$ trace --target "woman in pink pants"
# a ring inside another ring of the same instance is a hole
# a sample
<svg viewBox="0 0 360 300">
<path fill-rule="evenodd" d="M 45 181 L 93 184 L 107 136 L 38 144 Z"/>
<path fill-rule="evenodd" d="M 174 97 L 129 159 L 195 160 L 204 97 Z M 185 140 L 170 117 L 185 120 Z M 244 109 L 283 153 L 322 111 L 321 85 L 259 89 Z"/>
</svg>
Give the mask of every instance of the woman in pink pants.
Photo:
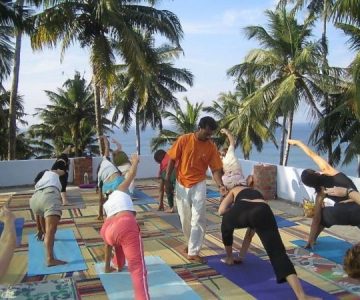
<svg viewBox="0 0 360 300">
<path fill-rule="evenodd" d="M 115 270 L 110 264 L 112 253 L 112 249 L 114 248 L 115 255 L 112 263 L 116 266 L 118 271 L 121 271 L 125 263 L 126 258 L 132 281 L 136 300 L 143 300 L 150 299 L 147 280 L 147 272 L 145 264 L 143 247 L 140 230 L 135 217 L 136 213 L 131 198 L 126 192 L 128 186 L 132 181 L 135 176 L 138 162 L 138 156 L 132 158 L 132 166 L 129 171 L 128 176 L 118 188 L 118 190 L 112 192 L 103 207 L 106 215 L 106 219 L 101 229 L 100 233 L 105 243 L 105 272 L 107 273 Z"/>
</svg>

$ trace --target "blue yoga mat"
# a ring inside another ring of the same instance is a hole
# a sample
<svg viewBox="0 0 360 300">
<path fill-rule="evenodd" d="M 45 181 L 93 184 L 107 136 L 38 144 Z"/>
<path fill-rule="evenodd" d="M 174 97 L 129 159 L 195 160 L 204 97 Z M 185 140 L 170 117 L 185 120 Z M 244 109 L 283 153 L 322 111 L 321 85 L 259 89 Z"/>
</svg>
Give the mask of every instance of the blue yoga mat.
<svg viewBox="0 0 360 300">
<path fill-rule="evenodd" d="M 15 223 L 16 237 L 16 241 L 17 245 L 20 245 L 21 243 L 23 229 L 24 223 L 24 218 L 16 218 Z M 2 232 L 4 228 L 4 223 L 0 223 L 0 237 L 2 233 Z"/>
<path fill-rule="evenodd" d="M 155 199 L 152 197 L 141 191 L 137 189 L 134 189 L 134 193 L 131 196 L 133 200 L 133 204 L 141 205 L 148 204 L 156 203 Z"/>
<path fill-rule="evenodd" d="M 208 189 L 206 190 L 207 196 L 207 198 L 215 198 L 220 197 L 220 193 L 218 191 L 210 190 L 212 189 Z"/>
<path fill-rule="evenodd" d="M 327 259 L 342 265 L 346 250 L 352 247 L 352 244 L 343 240 L 338 239 L 334 237 L 328 236 L 318 238 L 316 243 L 312 249 L 308 249 L 309 251 L 317 254 Z M 308 242 L 301 240 L 296 240 L 291 242 L 297 246 L 304 247 Z"/>
<path fill-rule="evenodd" d="M 294 222 L 293 222 L 279 216 L 275 215 L 275 217 L 277 224 L 278 228 L 288 227 L 295 226 L 298 224 Z"/>
<path fill-rule="evenodd" d="M 296 299 L 295 294 L 287 283 L 279 284 L 277 283 L 273 269 L 270 262 L 263 260 L 252 254 L 247 254 L 243 263 L 237 265 L 229 266 L 221 262 L 220 260 L 224 255 L 207 256 L 207 262 L 209 266 L 240 287 L 257 299 L 271 300 L 286 299 Z M 320 289 L 315 286 L 304 281 L 300 280 L 305 292 L 310 295 L 320 297 L 328 300 L 337 298 Z"/>
<path fill-rule="evenodd" d="M 68 230 L 57 230 L 55 238 L 54 248 L 55 258 L 66 261 L 68 264 L 50 267 L 46 267 L 44 242 L 36 240 L 35 234 L 29 234 L 28 237 L 29 249 L 28 276 L 42 275 L 78 271 L 88 269 L 72 230 L 66 229 Z"/>
<path fill-rule="evenodd" d="M 198 294 L 191 289 L 161 258 L 154 256 L 147 256 L 145 259 L 148 275 L 148 279 L 149 291 L 151 299 L 176 300 L 199 300 L 201 299 Z M 95 265 L 96 272 L 99 276 L 107 294 L 107 297 L 111 300 L 115 300 L 134 299 L 134 293 L 130 274 L 125 267 L 122 272 L 108 273 L 104 273 L 104 263 L 99 263 Z"/>
</svg>

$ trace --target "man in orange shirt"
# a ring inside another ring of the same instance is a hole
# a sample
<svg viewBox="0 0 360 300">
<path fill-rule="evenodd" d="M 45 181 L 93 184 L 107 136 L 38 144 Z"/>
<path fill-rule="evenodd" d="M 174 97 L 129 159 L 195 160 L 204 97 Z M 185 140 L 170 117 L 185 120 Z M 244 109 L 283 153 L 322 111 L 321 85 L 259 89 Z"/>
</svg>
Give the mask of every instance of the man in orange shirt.
<svg viewBox="0 0 360 300">
<path fill-rule="evenodd" d="M 213 174 L 213 177 L 220 190 L 220 193 L 224 195 L 227 191 L 222 182 L 222 162 L 216 145 L 210 140 L 213 133 L 217 128 L 216 121 L 212 118 L 207 116 L 200 119 L 198 131 L 180 136 L 168 152 L 170 158 L 167 169 L 165 180 L 166 187 L 170 185 L 170 176 L 177 161 L 175 197 L 177 207 L 183 231 L 187 244 L 186 251 L 188 255 L 188 259 L 199 262 L 204 262 L 199 253 L 204 239 L 206 226 L 206 172 L 209 166 Z"/>
</svg>

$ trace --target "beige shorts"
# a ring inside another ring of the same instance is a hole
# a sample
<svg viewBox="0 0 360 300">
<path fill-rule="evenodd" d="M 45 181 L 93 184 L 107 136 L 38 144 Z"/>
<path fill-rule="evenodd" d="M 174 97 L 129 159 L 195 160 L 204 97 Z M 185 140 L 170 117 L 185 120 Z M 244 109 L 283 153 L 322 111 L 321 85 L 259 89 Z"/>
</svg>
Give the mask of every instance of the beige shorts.
<svg viewBox="0 0 360 300">
<path fill-rule="evenodd" d="M 30 199 L 30 207 L 35 215 L 39 215 L 45 217 L 49 216 L 56 215 L 61 217 L 62 213 L 61 206 L 61 196 L 60 191 L 56 188 L 51 186 L 40 190 L 35 191 L 35 192 Z"/>
</svg>

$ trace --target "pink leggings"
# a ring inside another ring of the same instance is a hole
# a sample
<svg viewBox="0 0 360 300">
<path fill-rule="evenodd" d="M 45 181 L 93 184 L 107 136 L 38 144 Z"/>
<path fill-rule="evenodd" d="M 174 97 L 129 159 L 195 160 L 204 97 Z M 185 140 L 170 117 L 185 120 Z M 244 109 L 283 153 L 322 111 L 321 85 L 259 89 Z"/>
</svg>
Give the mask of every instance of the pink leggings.
<svg viewBox="0 0 360 300">
<path fill-rule="evenodd" d="M 125 257 L 128 264 L 128 268 L 131 275 L 136 300 L 150 299 L 147 280 L 147 270 L 145 265 L 143 247 L 141 236 L 140 229 L 133 214 L 131 212 L 108 218 L 104 223 L 101 229 L 100 233 L 106 244 L 113 246 L 115 251 L 115 256 L 113 260 L 114 264 L 119 268 L 123 267 L 125 263 Z"/>
</svg>

